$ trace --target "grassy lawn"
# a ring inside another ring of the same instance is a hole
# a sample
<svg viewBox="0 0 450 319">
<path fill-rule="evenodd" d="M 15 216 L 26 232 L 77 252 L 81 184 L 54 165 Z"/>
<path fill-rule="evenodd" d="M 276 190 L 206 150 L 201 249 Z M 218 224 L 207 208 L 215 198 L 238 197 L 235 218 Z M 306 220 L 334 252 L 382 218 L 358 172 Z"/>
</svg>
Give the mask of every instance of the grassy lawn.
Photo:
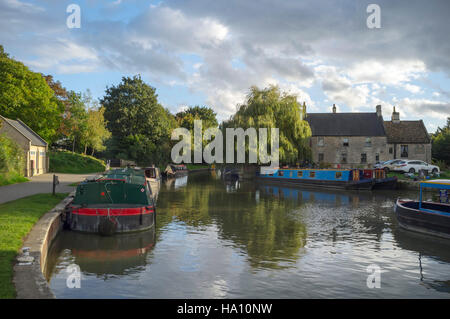
<svg viewBox="0 0 450 319">
<path fill-rule="evenodd" d="M 389 172 L 388 175 L 388 177 L 392 177 L 396 176 L 399 180 L 414 180 L 404 175 L 404 173 L 393 172 Z M 440 176 L 438 177 L 432 177 L 429 179 L 450 179 L 450 170 L 445 170 L 447 171 L 441 171 Z M 418 174 L 414 175 L 417 176 L 418 176 Z"/>
<path fill-rule="evenodd" d="M 12 184 L 25 182 L 29 181 L 28 179 L 17 173 L 3 174 L 0 173 L 0 186 L 8 185 Z"/>
<path fill-rule="evenodd" d="M 56 197 L 49 194 L 39 194 L 0 204 L 0 299 L 7 298 L 15 298 L 15 288 L 12 282 L 13 272 L 13 263 L 17 254 L 23 243 L 23 240 L 40 217 L 57 205 L 61 200 L 65 198 L 68 194 L 56 194 Z"/>
<path fill-rule="evenodd" d="M 90 173 L 103 172 L 105 169 L 105 163 L 98 159 L 90 156 L 64 151 L 61 152 L 49 152 L 50 164 L 50 172 L 62 173 L 77 174 L 86 174 Z"/>
</svg>

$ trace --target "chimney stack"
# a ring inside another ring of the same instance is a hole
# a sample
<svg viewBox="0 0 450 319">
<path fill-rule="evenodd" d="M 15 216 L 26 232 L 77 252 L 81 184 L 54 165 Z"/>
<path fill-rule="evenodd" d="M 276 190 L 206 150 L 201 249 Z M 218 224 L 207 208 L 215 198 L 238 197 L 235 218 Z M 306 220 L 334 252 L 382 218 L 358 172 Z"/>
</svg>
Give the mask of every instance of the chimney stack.
<svg viewBox="0 0 450 319">
<path fill-rule="evenodd" d="M 335 104 L 333 104 L 333 108 L 332 109 L 333 113 L 336 113 L 336 108 Z"/>
<path fill-rule="evenodd" d="M 400 121 L 400 119 L 399 112 L 396 112 L 395 107 L 394 105 L 393 110 L 393 111 L 391 119 L 393 123 L 399 123 Z"/>
<path fill-rule="evenodd" d="M 382 112 L 381 105 L 377 105 L 376 108 L 376 112 L 378 117 L 382 117 Z"/>
</svg>

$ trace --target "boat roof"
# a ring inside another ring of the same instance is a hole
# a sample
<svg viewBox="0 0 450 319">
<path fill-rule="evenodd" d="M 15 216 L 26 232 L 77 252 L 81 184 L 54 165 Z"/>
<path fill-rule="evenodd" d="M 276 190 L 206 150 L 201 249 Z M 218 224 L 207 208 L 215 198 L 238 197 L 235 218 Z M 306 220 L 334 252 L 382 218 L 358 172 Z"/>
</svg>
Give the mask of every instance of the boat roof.
<svg viewBox="0 0 450 319">
<path fill-rule="evenodd" d="M 450 179 L 438 179 L 434 180 L 424 181 L 420 183 L 420 186 L 426 187 L 441 188 L 446 189 L 450 189 Z"/>
</svg>

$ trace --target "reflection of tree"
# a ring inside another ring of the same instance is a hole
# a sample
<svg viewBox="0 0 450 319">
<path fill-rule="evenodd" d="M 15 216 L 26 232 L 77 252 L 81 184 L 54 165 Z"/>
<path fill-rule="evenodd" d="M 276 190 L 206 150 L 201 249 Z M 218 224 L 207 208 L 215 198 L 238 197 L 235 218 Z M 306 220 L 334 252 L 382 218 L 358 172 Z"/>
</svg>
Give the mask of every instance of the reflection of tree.
<svg viewBox="0 0 450 319">
<path fill-rule="evenodd" d="M 306 239 L 306 228 L 300 221 L 291 219 L 289 214 L 297 205 L 290 201 L 280 201 L 274 198 L 257 202 L 255 199 L 254 186 L 244 183 L 234 193 L 226 193 L 224 181 L 216 180 L 208 175 L 190 175 L 187 188 L 174 191 L 163 190 L 160 194 L 158 205 L 157 228 L 164 227 L 174 218 L 194 227 L 216 224 L 223 239 L 230 240 L 247 250 L 251 266 L 256 268 L 261 267 L 280 268 L 289 266 L 281 263 L 287 261 L 295 261 L 299 248 L 304 246 Z"/>
</svg>

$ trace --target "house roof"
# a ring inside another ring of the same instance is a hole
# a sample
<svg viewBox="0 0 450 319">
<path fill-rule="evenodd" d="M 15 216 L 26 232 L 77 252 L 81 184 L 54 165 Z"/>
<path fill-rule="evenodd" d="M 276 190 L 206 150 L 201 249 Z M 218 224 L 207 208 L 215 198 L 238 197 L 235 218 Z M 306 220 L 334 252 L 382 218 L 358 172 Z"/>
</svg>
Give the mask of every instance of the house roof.
<svg viewBox="0 0 450 319">
<path fill-rule="evenodd" d="M 385 136 L 385 132 L 382 117 L 380 117 L 375 113 L 308 113 L 306 118 L 311 128 L 313 136 Z"/>
<path fill-rule="evenodd" d="M 423 143 L 427 144 L 431 142 L 430 138 L 422 120 L 418 120 L 416 121 L 402 121 L 396 122 L 388 121 L 384 121 L 384 125 L 387 137 L 387 143 Z"/>
<path fill-rule="evenodd" d="M 30 139 L 31 144 L 35 146 L 47 146 L 47 142 L 43 139 L 23 122 L 19 120 L 13 120 L 0 116 L 2 118 L 28 139 L 29 141 Z"/>
</svg>

